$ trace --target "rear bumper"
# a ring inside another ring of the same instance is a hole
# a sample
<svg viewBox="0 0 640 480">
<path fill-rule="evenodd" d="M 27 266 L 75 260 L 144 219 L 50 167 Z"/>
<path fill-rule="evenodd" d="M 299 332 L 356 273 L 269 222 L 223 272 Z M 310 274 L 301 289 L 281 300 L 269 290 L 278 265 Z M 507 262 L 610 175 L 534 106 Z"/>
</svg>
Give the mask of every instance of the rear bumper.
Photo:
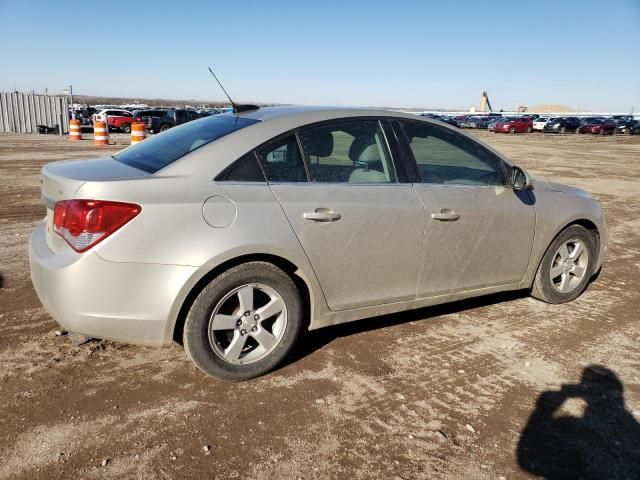
<svg viewBox="0 0 640 480">
<path fill-rule="evenodd" d="M 171 344 L 172 333 L 169 327 L 172 323 L 171 312 L 180 291 L 197 268 L 185 266 L 112 262 L 103 260 L 97 253 L 93 252 L 77 255 L 70 252 L 55 254 L 47 246 L 45 238 L 45 222 L 37 226 L 31 237 L 29 252 L 32 282 L 39 298 L 45 308 L 64 329 L 92 337 L 146 345 L 161 346 Z"/>
</svg>

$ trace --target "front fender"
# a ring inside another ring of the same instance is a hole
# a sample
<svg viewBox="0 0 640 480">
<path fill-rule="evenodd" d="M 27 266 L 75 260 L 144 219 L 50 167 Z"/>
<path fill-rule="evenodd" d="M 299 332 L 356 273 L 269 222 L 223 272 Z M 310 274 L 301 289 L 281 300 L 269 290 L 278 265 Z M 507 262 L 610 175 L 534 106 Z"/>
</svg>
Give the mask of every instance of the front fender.
<svg viewBox="0 0 640 480">
<path fill-rule="evenodd" d="M 598 232 L 597 249 L 598 259 L 594 267 L 594 272 L 600 268 L 608 240 L 608 231 L 603 211 L 599 203 L 579 190 L 572 187 L 564 188 L 555 188 L 537 180 L 533 192 L 535 197 L 536 227 L 530 263 L 523 283 L 525 287 L 530 288 L 532 284 L 539 265 L 547 249 L 557 235 L 567 227 L 575 223 L 591 226 Z"/>
</svg>

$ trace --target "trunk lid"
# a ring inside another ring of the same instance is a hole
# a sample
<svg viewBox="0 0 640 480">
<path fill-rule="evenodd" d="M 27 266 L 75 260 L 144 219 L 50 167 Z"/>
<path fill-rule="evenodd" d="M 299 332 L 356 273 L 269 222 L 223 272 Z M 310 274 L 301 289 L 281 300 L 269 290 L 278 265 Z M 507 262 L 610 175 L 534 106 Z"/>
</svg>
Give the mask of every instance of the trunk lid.
<svg viewBox="0 0 640 480">
<path fill-rule="evenodd" d="M 54 162 L 46 165 L 42 168 L 42 200 L 46 207 L 46 238 L 47 244 L 52 251 L 56 252 L 63 248 L 65 243 L 63 239 L 53 231 L 53 214 L 56 201 L 73 199 L 76 193 L 85 182 L 92 181 L 112 181 L 145 177 L 149 175 L 149 173 L 121 163 L 110 157 L 102 157 L 93 159 Z"/>
</svg>

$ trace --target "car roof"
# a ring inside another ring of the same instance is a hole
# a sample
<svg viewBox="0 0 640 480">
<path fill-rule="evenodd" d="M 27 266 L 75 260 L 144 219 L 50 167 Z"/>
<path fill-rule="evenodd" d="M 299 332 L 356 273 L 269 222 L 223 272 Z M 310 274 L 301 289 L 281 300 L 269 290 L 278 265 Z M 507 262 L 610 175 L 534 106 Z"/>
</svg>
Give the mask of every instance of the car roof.
<svg viewBox="0 0 640 480">
<path fill-rule="evenodd" d="M 249 118 L 261 121 L 272 120 L 285 117 L 295 124 L 297 119 L 301 124 L 311 123 L 318 120 L 341 119 L 339 118 L 362 116 L 379 116 L 402 117 L 416 120 L 416 115 L 402 112 L 389 110 L 368 108 L 342 107 L 308 106 L 275 106 L 273 107 L 263 107 L 253 110 L 236 114 L 230 112 L 223 115 L 236 115 L 240 117 Z"/>
</svg>

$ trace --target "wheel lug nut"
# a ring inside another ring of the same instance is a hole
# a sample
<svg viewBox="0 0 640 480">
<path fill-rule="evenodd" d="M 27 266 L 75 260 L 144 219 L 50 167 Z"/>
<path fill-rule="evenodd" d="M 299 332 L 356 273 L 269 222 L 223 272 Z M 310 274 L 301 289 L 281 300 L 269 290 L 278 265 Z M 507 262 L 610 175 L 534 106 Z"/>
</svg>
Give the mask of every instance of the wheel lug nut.
<svg viewBox="0 0 640 480">
<path fill-rule="evenodd" d="M 242 325 L 242 321 L 240 320 L 239 319 L 236 323 L 236 326 L 239 327 Z"/>
<path fill-rule="evenodd" d="M 244 329 L 243 328 L 240 332 L 240 334 L 244 336 L 245 335 L 247 334 L 247 331 Z"/>
<path fill-rule="evenodd" d="M 257 331 L 257 327 L 255 326 L 253 327 L 252 327 L 251 331 L 252 329 L 252 333 L 253 332 Z"/>
<path fill-rule="evenodd" d="M 254 314 L 254 319 L 257 320 L 261 319 L 260 318 L 260 316 L 256 314 L 255 316 Z"/>
<path fill-rule="evenodd" d="M 250 316 L 250 311 L 249 313 L 248 311 L 244 313 L 245 318 L 246 317 Z"/>
</svg>

